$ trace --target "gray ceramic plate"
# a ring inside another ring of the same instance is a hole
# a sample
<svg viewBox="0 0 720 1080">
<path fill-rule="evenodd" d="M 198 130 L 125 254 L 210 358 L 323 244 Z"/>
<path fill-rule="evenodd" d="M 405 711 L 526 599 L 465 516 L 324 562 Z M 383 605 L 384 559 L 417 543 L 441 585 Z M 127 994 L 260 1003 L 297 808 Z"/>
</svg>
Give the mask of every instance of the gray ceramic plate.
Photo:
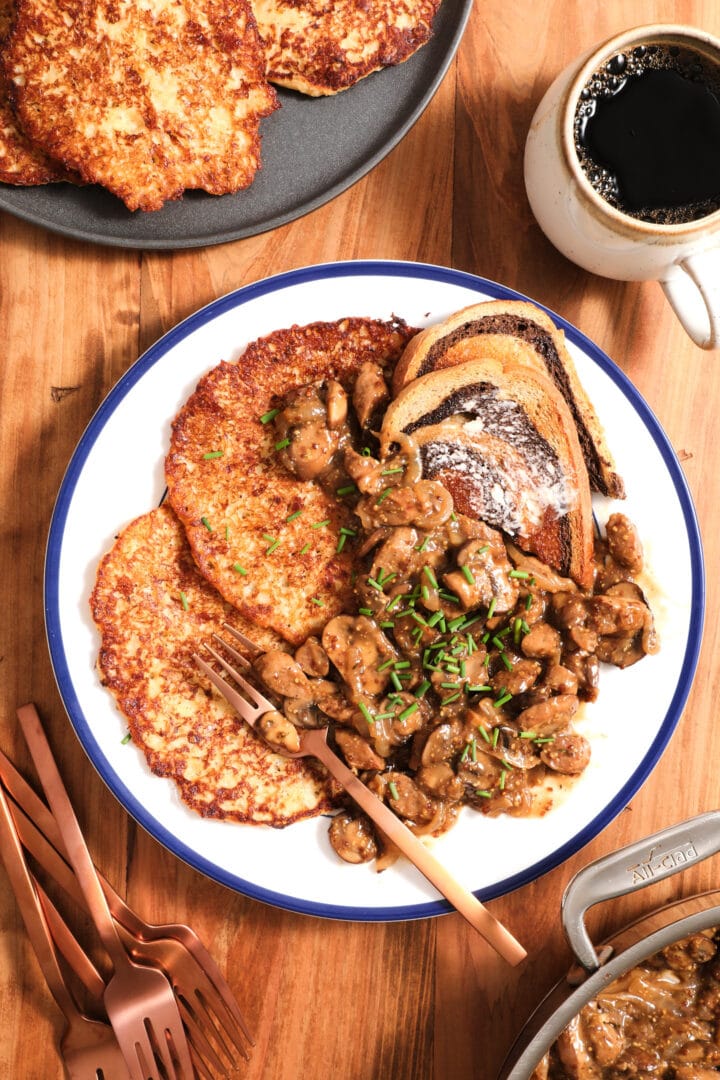
<svg viewBox="0 0 720 1080">
<path fill-rule="evenodd" d="M 34 188 L 17 188 L 0 184 L 0 208 L 18 217 L 70 237 L 115 246 L 150 249 L 180 249 L 216 244 L 258 234 L 293 220 L 325 203 L 365 175 L 397 144 L 423 112 L 438 87 L 457 48 L 472 6 L 472 0 L 444 0 L 436 17 L 434 37 L 406 63 L 376 73 L 336 97 L 314 99 L 280 90 L 281 108 L 261 124 L 263 168 L 248 191 L 220 197 L 194 192 L 154 213 L 130 213 L 121 202 L 100 187 L 76 188 L 65 183 Z"/>
</svg>

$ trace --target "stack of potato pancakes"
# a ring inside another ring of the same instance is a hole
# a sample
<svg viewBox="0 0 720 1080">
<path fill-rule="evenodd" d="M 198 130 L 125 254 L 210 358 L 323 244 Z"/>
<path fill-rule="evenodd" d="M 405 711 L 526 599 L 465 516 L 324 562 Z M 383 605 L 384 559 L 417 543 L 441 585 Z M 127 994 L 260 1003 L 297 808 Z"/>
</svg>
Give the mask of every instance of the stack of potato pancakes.
<svg viewBox="0 0 720 1080">
<path fill-rule="evenodd" d="M 260 122 L 280 106 L 272 83 L 311 96 L 335 94 L 382 67 L 403 62 L 430 38 L 438 0 L 147 0 L 0 0 L 0 181 L 16 185 L 34 185 L 57 181 L 103 185 L 133 210 L 155 210 L 193 188 L 220 195 L 248 188 L 261 165 Z"/>
</svg>

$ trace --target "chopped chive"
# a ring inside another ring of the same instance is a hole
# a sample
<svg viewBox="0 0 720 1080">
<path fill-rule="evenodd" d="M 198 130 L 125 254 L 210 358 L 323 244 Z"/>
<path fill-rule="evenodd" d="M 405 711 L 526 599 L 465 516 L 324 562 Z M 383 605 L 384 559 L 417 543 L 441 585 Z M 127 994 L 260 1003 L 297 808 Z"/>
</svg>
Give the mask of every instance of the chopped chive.
<svg viewBox="0 0 720 1080">
<path fill-rule="evenodd" d="M 532 605 L 533 599 L 532 594 L 528 593 L 525 600 L 525 607 L 526 611 L 529 611 Z"/>
<path fill-rule="evenodd" d="M 521 731 L 519 734 L 519 738 L 523 739 L 534 740 L 537 738 L 536 733 L 529 731 Z"/>
<path fill-rule="evenodd" d="M 498 635 L 494 635 L 491 640 L 493 645 L 495 645 L 501 652 L 504 648 L 504 643 L 502 639 Z"/>
<path fill-rule="evenodd" d="M 499 785 L 500 790 L 504 790 L 505 786 L 506 778 L 507 774 L 507 770 L 502 770 L 501 773 Z"/>
<path fill-rule="evenodd" d="M 242 576 L 246 576 L 248 572 L 240 563 L 234 563 L 232 567 L 234 571 Z"/>
<path fill-rule="evenodd" d="M 500 732 L 499 728 L 494 728 L 493 731 L 491 744 L 494 750 L 497 746 Z"/>
<path fill-rule="evenodd" d="M 324 601 L 323 601 L 316 597 L 310 597 L 311 603 L 312 603 L 320 607 L 324 607 L 325 606 Z"/>
<path fill-rule="evenodd" d="M 336 489 L 336 494 L 341 497 L 356 492 L 357 488 L 355 484 L 350 484 Z"/>
<path fill-rule="evenodd" d="M 300 551 L 299 554 L 303 555 L 307 553 L 311 546 L 310 542 L 307 542 Z"/>
<path fill-rule="evenodd" d="M 336 553 L 341 553 L 345 545 L 347 539 L 346 535 L 342 534 L 339 537 L 338 542 L 336 546 Z"/>
<path fill-rule="evenodd" d="M 451 663 L 446 661 L 444 665 L 446 671 L 455 674 L 460 674 L 460 669 L 458 665 Z"/>
<path fill-rule="evenodd" d="M 443 682 L 439 684 L 441 688 L 457 689 L 457 682 Z"/>
<path fill-rule="evenodd" d="M 280 540 L 274 538 L 267 548 L 265 554 L 270 554 L 275 551 L 280 544 Z"/>
<path fill-rule="evenodd" d="M 372 609 L 364 607 L 358 609 L 358 613 L 365 616 L 372 617 L 374 613 Z"/>
<path fill-rule="evenodd" d="M 206 516 L 201 516 L 201 522 L 206 528 L 210 532 L 214 531 L 213 530 L 212 526 Z"/>
<path fill-rule="evenodd" d="M 219 458 L 224 455 L 224 450 L 217 450 L 215 451 L 206 452 L 203 456 L 203 460 L 211 460 Z"/>
<path fill-rule="evenodd" d="M 391 796 L 393 800 L 397 801 L 399 797 L 398 791 L 394 781 L 389 781 L 388 786 L 389 791 Z"/>
<path fill-rule="evenodd" d="M 455 633 L 462 626 L 464 622 L 465 616 L 464 615 L 455 618 L 448 623 L 447 626 L 451 633 Z"/>
<path fill-rule="evenodd" d="M 353 537 L 357 535 L 357 530 L 346 527 L 340 527 L 340 534 L 348 536 Z"/>
<path fill-rule="evenodd" d="M 460 758 L 461 763 L 465 761 L 469 755 L 470 749 L 470 744 L 466 743 L 465 747 L 462 754 Z"/>
<path fill-rule="evenodd" d="M 491 791 L 484 789 L 476 789 L 475 794 L 480 797 L 487 798 L 493 797 Z"/>
<path fill-rule="evenodd" d="M 129 742 L 131 738 L 131 734 L 129 730 L 121 740 L 121 745 L 125 745 Z"/>
<path fill-rule="evenodd" d="M 303 512 L 303 510 L 299 509 L 286 517 L 286 522 L 290 522 L 294 520 L 300 516 Z"/>
<path fill-rule="evenodd" d="M 314 523 L 310 526 L 314 529 L 322 528 L 330 524 L 330 519 L 325 519 L 319 522 Z"/>
<path fill-rule="evenodd" d="M 375 505 L 376 507 L 381 505 L 384 500 L 388 497 L 392 490 L 392 487 L 388 486 L 390 487 L 385 488 L 376 500 Z"/>
<path fill-rule="evenodd" d="M 373 725 L 375 722 L 374 718 L 364 703 L 360 702 L 358 706 L 363 716 L 366 720 L 369 725 Z"/>
<path fill-rule="evenodd" d="M 280 410 L 279 408 L 273 408 L 264 414 L 260 417 L 260 421 L 262 424 L 266 424 L 273 420 Z"/>
<path fill-rule="evenodd" d="M 411 667 L 411 661 L 407 660 L 403 661 L 399 660 L 394 663 L 395 670 L 399 670 L 406 669 Z"/>
<path fill-rule="evenodd" d="M 361 452 L 361 456 L 368 457 L 372 456 L 372 452 L 370 448 L 368 447 L 364 447 Z"/>
<path fill-rule="evenodd" d="M 441 707 L 443 707 L 455 701 L 461 696 L 461 692 L 457 690 L 457 692 L 451 695 L 444 699 L 440 701 Z"/>
<path fill-rule="evenodd" d="M 429 542 L 430 537 L 428 533 L 424 538 L 421 544 L 414 549 L 419 553 L 421 553 L 425 551 Z"/>
<path fill-rule="evenodd" d="M 442 611 L 437 611 L 433 613 L 427 621 L 427 625 L 430 627 L 434 627 L 443 619 L 443 615 Z"/>
<path fill-rule="evenodd" d="M 279 441 L 275 445 L 275 450 L 279 451 L 285 448 L 290 445 L 290 441 L 289 437 Z"/>
<path fill-rule="evenodd" d="M 508 671 L 513 671 L 513 664 L 512 662 L 503 650 L 500 654 L 500 658 L 502 662 Z"/>
<path fill-rule="evenodd" d="M 485 684 L 474 684 L 472 685 L 467 685 L 468 692 L 488 692 L 492 690 L 492 686 Z"/>
<path fill-rule="evenodd" d="M 512 694 L 506 691 L 497 699 L 493 703 L 494 707 L 498 708 L 512 699 Z"/>
<path fill-rule="evenodd" d="M 423 584 L 421 590 L 422 598 L 427 601 L 430 597 L 430 592 L 428 586 Z"/>
<path fill-rule="evenodd" d="M 474 584 L 475 580 L 471 570 L 468 565 L 464 565 L 460 568 L 463 575 L 469 584 Z"/>
<path fill-rule="evenodd" d="M 491 738 L 490 736 L 484 727 L 478 727 L 481 737 L 489 744 L 491 744 Z"/>
<path fill-rule="evenodd" d="M 555 736 L 550 736 L 546 737 L 533 739 L 537 745 L 540 745 L 555 742 Z"/>
<path fill-rule="evenodd" d="M 477 741 L 474 736 L 471 741 L 471 750 L 472 758 L 473 762 L 477 762 Z"/>
<path fill-rule="evenodd" d="M 438 584 L 432 568 L 427 565 L 423 567 L 423 572 L 434 589 L 438 589 Z"/>
<path fill-rule="evenodd" d="M 477 646 L 471 633 L 467 633 L 466 643 L 467 651 L 468 655 L 472 655 L 475 650 L 477 650 Z"/>
<path fill-rule="evenodd" d="M 427 626 L 427 621 L 418 611 L 411 611 L 411 615 L 412 619 L 423 627 Z"/>
<path fill-rule="evenodd" d="M 488 608 L 487 617 L 488 619 L 492 618 L 496 607 L 497 601 L 496 597 L 492 597 L 490 604 Z"/>
<path fill-rule="evenodd" d="M 186 595 L 183 591 L 179 591 L 179 595 L 182 606 L 184 610 L 188 610 L 189 606 L 188 600 Z"/>
<path fill-rule="evenodd" d="M 395 714 L 392 712 L 382 712 L 384 713 L 379 713 L 375 715 L 375 721 L 379 720 L 390 719 L 394 718 Z"/>
<path fill-rule="evenodd" d="M 387 621 L 381 621 L 378 625 L 382 628 L 389 628 L 394 629 L 394 622 L 391 620 Z"/>
<path fill-rule="evenodd" d="M 509 578 L 522 579 L 526 579 L 530 576 L 529 572 L 525 570 L 520 570 L 514 569 L 509 572 Z"/>
<path fill-rule="evenodd" d="M 503 630 L 499 632 L 497 636 L 501 638 L 501 639 L 505 637 L 509 634 L 511 630 L 511 626 L 506 626 Z"/>
<path fill-rule="evenodd" d="M 440 590 L 439 595 L 441 598 L 453 603 L 457 604 L 461 603 L 459 599 L 456 595 L 445 590 Z"/>
<path fill-rule="evenodd" d="M 395 468 L 383 470 L 380 474 L 384 476 L 391 475 L 401 473 L 404 471 L 404 467 L 400 466 Z"/>
<path fill-rule="evenodd" d="M 414 692 L 414 696 L 417 698 L 422 698 L 427 692 L 431 688 L 431 683 L 425 679 L 419 685 Z"/>
<path fill-rule="evenodd" d="M 377 667 L 377 671 L 381 672 L 388 669 L 388 668 L 392 667 L 395 662 L 392 657 L 387 660 Z"/>
<path fill-rule="evenodd" d="M 399 714 L 397 718 L 399 721 L 403 721 L 415 712 L 419 707 L 419 702 L 413 702 Z"/>
<path fill-rule="evenodd" d="M 382 588 L 381 584 L 372 577 L 367 577 L 367 584 L 368 584 L 375 589 L 382 592 Z"/>
<path fill-rule="evenodd" d="M 386 605 L 386 611 L 391 611 L 397 604 L 402 599 L 402 594 L 398 594 L 392 598 Z"/>
<path fill-rule="evenodd" d="M 390 680 L 396 690 L 400 692 L 403 689 L 402 684 L 397 674 L 393 670 L 390 673 Z"/>
<path fill-rule="evenodd" d="M 229 525 L 226 524 L 224 529 L 225 539 L 226 541 L 229 540 Z"/>
</svg>

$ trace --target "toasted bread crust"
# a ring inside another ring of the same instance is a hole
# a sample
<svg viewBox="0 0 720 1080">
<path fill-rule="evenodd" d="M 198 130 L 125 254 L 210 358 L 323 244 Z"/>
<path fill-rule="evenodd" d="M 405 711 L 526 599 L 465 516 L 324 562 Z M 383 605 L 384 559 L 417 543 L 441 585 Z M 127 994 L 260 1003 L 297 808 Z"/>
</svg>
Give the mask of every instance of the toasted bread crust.
<svg viewBox="0 0 720 1080">
<path fill-rule="evenodd" d="M 395 371 L 393 386 L 395 393 L 411 379 L 448 366 L 473 359 L 491 358 L 516 360 L 539 368 L 548 374 L 565 400 L 578 434 L 592 488 L 605 495 L 618 498 L 624 497 L 624 483 L 615 470 L 602 427 L 577 375 L 574 364 L 564 342 L 564 335 L 541 308 L 523 301 L 490 301 L 467 307 L 442 322 L 423 331 L 411 342 Z"/>
<path fill-rule="evenodd" d="M 101 183 L 132 209 L 154 210 L 193 187 L 217 194 L 238 191 L 251 183 L 260 164 L 259 121 L 277 107 L 276 95 L 264 78 L 264 57 L 248 0 L 154 0 L 140 5 L 131 0 L 100 0 L 92 5 L 79 0 L 17 0 L 17 19 L 8 39 L 5 62 L 12 104 L 23 129 L 36 146 L 90 183 Z"/>
<path fill-rule="evenodd" d="M 331 95 L 346 89 L 376 70 L 405 61 L 431 37 L 433 20 L 441 0 L 280 0 L 253 0 L 253 6 L 267 54 L 267 77 L 273 83 L 312 96 Z"/>
<path fill-rule="evenodd" d="M 350 600 L 353 563 L 351 544 L 338 553 L 339 529 L 353 526 L 353 512 L 340 498 L 329 495 L 312 481 L 303 482 L 290 475 L 277 457 L 273 424 L 260 421 L 291 389 L 332 378 L 348 386 L 364 361 L 371 360 L 384 366 L 394 363 L 413 332 L 403 322 L 350 318 L 333 323 L 319 323 L 278 331 L 251 344 L 236 363 L 221 363 L 204 377 L 174 421 L 166 468 L 169 501 L 182 521 L 200 571 L 250 621 L 271 628 L 291 643 L 299 643 L 323 627 Z M 205 453 L 222 450 L 222 457 L 206 460 Z"/>
<path fill-rule="evenodd" d="M 424 476 L 441 480 L 453 496 L 458 510 L 503 530 L 523 547 L 588 589 L 593 580 L 593 531 L 589 482 L 579 442 L 565 401 L 545 373 L 523 364 L 505 364 L 496 360 L 469 361 L 409 381 L 387 409 L 381 435 L 383 445 L 388 447 L 399 432 L 412 436 L 419 445 Z"/>
<path fill-rule="evenodd" d="M 170 508 L 164 505 L 126 525 L 99 566 L 90 604 L 101 638 L 98 665 L 100 675 L 128 722 L 130 732 L 154 774 L 174 780 L 185 803 L 203 816 L 279 827 L 328 811 L 332 806 L 331 790 L 319 771 L 306 760 L 293 761 L 273 753 L 199 673 L 191 657 L 214 632 L 222 635 L 224 621 L 250 636 L 263 648 L 280 647 L 277 637 L 249 624 L 198 574 L 180 524 Z"/>
</svg>

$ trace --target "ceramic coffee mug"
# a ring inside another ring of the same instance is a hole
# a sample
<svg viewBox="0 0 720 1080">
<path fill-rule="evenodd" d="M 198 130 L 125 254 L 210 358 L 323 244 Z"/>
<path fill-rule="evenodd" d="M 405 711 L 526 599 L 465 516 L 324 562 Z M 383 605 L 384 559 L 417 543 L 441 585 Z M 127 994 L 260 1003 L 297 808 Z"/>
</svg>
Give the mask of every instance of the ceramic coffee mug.
<svg viewBox="0 0 720 1080">
<path fill-rule="evenodd" d="M 627 63 L 648 55 L 694 55 L 698 66 L 703 64 L 720 75 L 720 41 L 701 30 L 685 26 L 651 25 L 628 30 L 589 50 L 559 75 L 542 99 L 532 122 L 525 148 L 525 185 L 533 213 L 549 240 L 569 259 L 593 273 L 622 280 L 658 280 L 687 333 L 702 349 L 720 348 L 720 208 L 720 190 L 704 215 L 690 220 L 645 220 L 626 210 L 621 200 L 611 203 L 597 177 L 607 171 L 584 169 L 577 137 L 578 108 L 593 107 L 593 86 L 602 85 L 604 79 L 615 78 L 614 87 L 627 85 Z M 605 102 L 613 96 L 613 89 L 605 90 Z"/>
</svg>

